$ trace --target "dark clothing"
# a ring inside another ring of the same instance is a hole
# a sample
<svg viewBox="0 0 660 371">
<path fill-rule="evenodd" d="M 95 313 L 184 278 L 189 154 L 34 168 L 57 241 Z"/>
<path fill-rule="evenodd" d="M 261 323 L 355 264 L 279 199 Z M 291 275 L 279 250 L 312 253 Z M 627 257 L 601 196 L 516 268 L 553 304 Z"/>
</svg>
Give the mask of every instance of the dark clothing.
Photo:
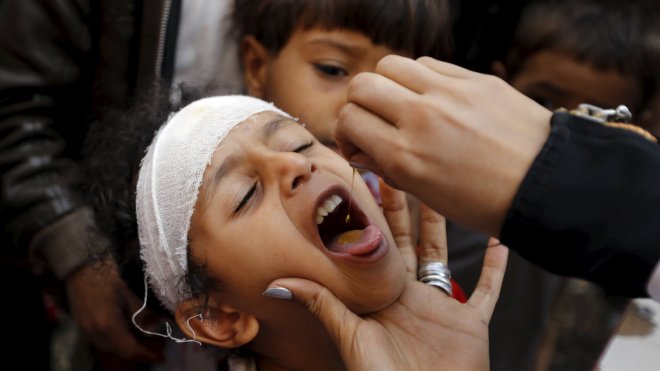
<svg viewBox="0 0 660 371">
<path fill-rule="evenodd" d="M 0 289 L 13 304 L 4 306 L 3 317 L 10 319 L 7 334 L 28 334 L 31 341 L 11 341 L 2 350 L 5 361 L 19 356 L 27 343 L 36 344 L 31 349 L 32 359 L 41 361 L 33 369 L 46 369 L 49 362 L 49 334 L 54 316 L 46 316 L 43 304 L 43 287 L 56 281 L 36 278 L 29 280 L 34 264 L 30 267 L 26 262 L 29 255 L 32 262 L 42 262 L 59 280 L 108 250 L 108 242 L 97 230 L 93 215 L 80 191 L 81 176 L 78 163 L 82 144 L 90 124 L 110 109 L 121 109 L 127 107 L 135 95 L 170 72 L 174 37 L 167 37 L 170 23 L 175 23 L 179 1 L 63 0 L 2 0 L 0 4 L 0 216 L 4 227 L 0 234 L 0 268 L 16 260 L 15 270 L 4 270 Z M 30 298 L 30 302 L 16 299 L 21 297 Z M 25 321 L 34 326 L 25 327 Z"/>
<path fill-rule="evenodd" d="M 631 131 L 610 127 L 589 119 L 573 116 L 567 113 L 556 113 L 552 119 L 551 134 L 522 183 L 504 223 L 501 235 L 502 242 L 530 261 L 556 274 L 582 278 L 599 284 L 612 294 L 631 297 L 648 295 L 646 285 L 660 258 L 660 149 L 657 144 Z"/>
<path fill-rule="evenodd" d="M 78 189 L 80 178 L 77 162 L 88 126 L 108 109 L 124 109 L 140 88 L 145 88 L 172 65 L 165 62 L 168 38 L 159 36 L 162 20 L 172 11 L 165 12 L 163 2 L 153 1 L 137 6 L 138 2 L 122 1 L 53 0 L 48 2 L 17 0 L 5 0 L 0 7 L 0 139 L 0 216 L 4 226 L 1 253 L 24 258 L 30 251 L 45 258 L 47 265 L 61 279 L 96 254 L 105 251 L 106 246 L 96 233 L 78 233 L 82 231 L 95 231 L 92 215 Z"/>
</svg>

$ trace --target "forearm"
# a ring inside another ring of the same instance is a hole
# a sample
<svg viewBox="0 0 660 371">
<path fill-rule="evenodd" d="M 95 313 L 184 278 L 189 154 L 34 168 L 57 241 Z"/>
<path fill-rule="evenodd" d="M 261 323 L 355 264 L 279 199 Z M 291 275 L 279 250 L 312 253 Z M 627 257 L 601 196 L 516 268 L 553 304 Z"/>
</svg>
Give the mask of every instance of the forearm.
<svg viewBox="0 0 660 371">
<path fill-rule="evenodd" d="M 45 259 L 50 269 L 58 278 L 63 279 L 80 267 L 92 261 L 99 260 L 110 252 L 108 241 L 97 229 L 91 208 L 81 207 L 63 216 L 53 223 L 42 229 L 30 242 L 29 248 L 31 256 Z"/>
<path fill-rule="evenodd" d="M 48 115 L 50 102 L 47 98 L 35 98 L 29 100 L 15 102 L 2 106 L 2 116 L 0 116 L 0 135 L 4 138 L 0 142 L 0 157 L 2 185 L 0 196 L 1 216 L 16 246 L 25 247 L 37 232 L 55 220 L 71 212 L 80 206 L 80 201 L 71 188 L 78 180 L 75 166 L 71 161 L 61 158 L 64 147 L 64 141 L 52 127 L 52 121 Z"/>
<path fill-rule="evenodd" d="M 657 222 L 660 218 L 660 194 L 657 187 L 660 182 L 660 147 L 637 134 L 563 114 L 553 116 L 552 133 L 520 187 L 505 221 L 501 236 L 503 242 L 526 258 L 555 273 L 583 278 L 598 283 L 613 293 L 628 296 L 645 296 L 647 282 L 660 257 L 660 236 Z"/>
<path fill-rule="evenodd" d="M 33 99 L 2 104 L 0 119 L 0 160 L 1 170 L 0 215 L 13 243 L 13 248 L 20 250 L 17 254 L 39 256 L 44 257 L 56 275 L 63 277 L 106 247 L 88 234 L 94 231 L 94 222 L 91 212 L 86 209 L 76 190 L 79 179 L 76 166 L 72 161 L 62 158 L 63 140 L 54 130 L 48 114 L 51 107 L 48 99 L 33 97 Z"/>
<path fill-rule="evenodd" d="M 92 37 L 89 26 L 92 9 L 88 0 L 55 0 L 46 2 L 7 0 L 0 9 L 0 19 L 4 32 L 0 33 L 0 215 L 12 245 L 3 247 L 18 250 L 15 254 L 26 256 L 30 254 L 46 258 L 48 265 L 61 278 L 96 252 L 95 243 L 87 242 L 87 235 L 78 233 L 92 228 L 94 222 L 78 192 L 78 165 L 70 158 L 77 155 L 84 130 L 84 119 L 89 117 L 87 101 L 89 94 L 87 86 L 90 78 Z"/>
</svg>

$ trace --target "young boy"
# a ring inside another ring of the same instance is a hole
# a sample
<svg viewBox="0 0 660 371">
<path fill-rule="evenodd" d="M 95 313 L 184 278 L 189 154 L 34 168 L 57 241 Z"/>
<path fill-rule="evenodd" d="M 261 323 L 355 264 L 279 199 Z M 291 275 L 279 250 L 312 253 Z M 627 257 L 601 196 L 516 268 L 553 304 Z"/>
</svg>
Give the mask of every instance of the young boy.
<svg viewBox="0 0 660 371">
<path fill-rule="evenodd" d="M 609 0 L 541 0 L 530 4 L 522 14 L 505 67 L 502 63 L 495 63 L 494 71 L 520 91 L 550 109 L 564 108 L 569 109 L 577 108 L 580 103 L 587 103 L 604 108 L 614 108 L 622 104 L 630 109 L 636 119 L 641 117 L 656 89 L 655 64 L 647 59 L 654 54 L 650 49 L 655 47 L 652 42 L 653 36 L 658 37 L 659 6 L 656 1 L 638 0 L 624 2 Z"/>
<path fill-rule="evenodd" d="M 153 111 L 142 116 L 118 117 L 124 132 L 113 131 L 109 137 L 93 131 L 92 140 L 113 142 L 116 154 L 97 157 L 111 163 L 126 161 L 130 174 L 138 170 L 137 177 L 125 174 L 120 167 L 105 166 L 105 184 L 116 190 L 137 188 L 133 214 L 129 203 L 108 204 L 108 200 L 122 201 L 123 197 L 104 187 L 105 197 L 99 197 L 98 212 L 114 214 L 131 224 L 137 223 L 141 258 L 150 289 L 168 311 L 188 338 L 178 341 L 196 341 L 226 349 L 243 348 L 242 357 L 232 357 L 230 370 L 272 370 L 276 369 L 337 370 L 346 368 L 322 323 L 303 306 L 288 300 L 275 300 L 262 292 L 277 278 L 290 277 L 306 278 L 325 286 L 355 314 L 367 314 L 381 310 L 397 300 L 410 285 L 404 262 L 383 214 L 363 182 L 356 178 L 351 198 L 352 170 L 344 159 L 320 143 L 299 123 L 272 105 L 254 98 L 242 96 L 223 96 L 198 100 L 170 115 Z M 500 264 L 485 271 L 481 295 L 496 295 L 504 266 Z M 167 118 L 144 154 L 152 130 L 163 116 Z M 130 228 L 122 232 L 127 240 L 137 240 Z M 484 318 L 477 325 L 485 336 Z M 142 319 L 138 312 L 133 320 L 138 326 Z M 162 336 L 172 337 L 169 328 Z M 461 305 L 451 299 L 449 306 Z"/>
<path fill-rule="evenodd" d="M 350 208 L 349 203 L 352 172 L 346 161 L 316 141 L 301 125 L 271 105 L 252 98 L 231 96 L 206 98 L 192 103 L 180 111 L 160 130 L 141 163 L 136 198 L 141 254 L 151 286 L 165 307 L 174 313 L 180 328 L 196 340 L 228 349 L 247 346 L 256 353 L 260 369 L 271 368 L 329 370 L 341 368 L 341 360 L 320 322 L 303 307 L 288 302 L 269 299 L 261 294 L 271 281 L 283 275 L 310 279 L 327 287 L 353 311 L 359 314 L 376 311 L 391 303 L 400 295 L 404 285 L 404 265 L 383 215 L 364 184 L 356 181 Z M 360 236 L 342 243 L 343 235 L 353 230 Z M 343 221 L 350 214 L 350 224 Z"/>
<path fill-rule="evenodd" d="M 452 17 L 448 0 L 381 1 L 369 0 L 327 0 L 319 1 L 297 0 L 276 1 L 270 0 L 235 0 L 233 20 L 248 94 L 272 102 L 293 116 L 299 118 L 322 144 L 336 149 L 333 132 L 339 111 L 345 103 L 348 83 L 359 72 L 371 72 L 382 57 L 389 54 L 399 54 L 409 57 L 429 56 L 444 60 L 450 58 Z"/>
</svg>

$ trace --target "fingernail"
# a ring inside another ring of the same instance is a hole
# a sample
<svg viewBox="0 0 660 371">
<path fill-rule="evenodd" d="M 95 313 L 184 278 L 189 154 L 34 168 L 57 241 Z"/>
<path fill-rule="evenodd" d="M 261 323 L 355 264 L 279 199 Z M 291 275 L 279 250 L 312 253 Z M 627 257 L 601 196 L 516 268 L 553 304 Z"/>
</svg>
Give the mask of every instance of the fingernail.
<svg viewBox="0 0 660 371">
<path fill-rule="evenodd" d="M 363 164 L 356 162 L 352 162 L 353 161 L 349 162 L 349 164 L 351 167 L 356 168 L 362 170 L 369 170 Z"/>
<path fill-rule="evenodd" d="M 269 297 L 278 299 L 291 300 L 293 296 L 292 292 L 288 289 L 283 287 L 273 286 L 275 287 L 270 287 L 263 292 L 262 295 Z"/>
<path fill-rule="evenodd" d="M 492 247 L 500 245 L 501 243 L 499 239 L 492 237 L 491 237 L 487 247 Z"/>
</svg>

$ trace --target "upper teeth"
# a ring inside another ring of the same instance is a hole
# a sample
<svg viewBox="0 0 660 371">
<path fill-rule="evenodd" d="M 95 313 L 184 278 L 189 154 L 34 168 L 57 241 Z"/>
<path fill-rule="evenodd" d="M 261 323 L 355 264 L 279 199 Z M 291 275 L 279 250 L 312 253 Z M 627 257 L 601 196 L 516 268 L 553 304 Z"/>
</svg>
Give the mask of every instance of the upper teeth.
<svg viewBox="0 0 660 371">
<path fill-rule="evenodd" d="M 317 210 L 316 219 L 317 225 L 322 223 L 324 221 L 324 217 L 331 213 L 342 203 L 342 199 L 336 195 L 332 195 L 323 202 L 321 206 L 319 206 Z"/>
</svg>

